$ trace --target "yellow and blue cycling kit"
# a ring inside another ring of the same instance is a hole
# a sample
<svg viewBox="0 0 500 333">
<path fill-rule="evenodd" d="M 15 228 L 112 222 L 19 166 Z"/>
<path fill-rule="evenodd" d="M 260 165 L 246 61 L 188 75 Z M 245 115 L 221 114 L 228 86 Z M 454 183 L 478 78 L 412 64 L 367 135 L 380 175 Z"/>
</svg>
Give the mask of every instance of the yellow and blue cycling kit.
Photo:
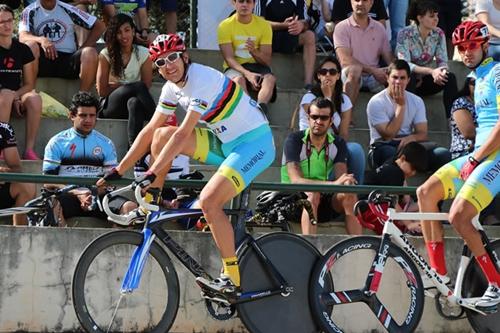
<svg viewBox="0 0 500 333">
<path fill-rule="evenodd" d="M 444 187 L 445 199 L 457 197 L 461 197 L 471 203 L 479 212 L 487 206 L 500 191 L 500 152 L 496 151 L 483 160 L 474 170 L 465 182 L 461 179 L 459 174 L 462 167 L 473 153 L 454 160 L 439 169 L 435 174 L 441 181 Z M 500 106 L 500 63 L 495 61 L 491 58 L 487 58 L 475 71 L 476 83 L 474 97 L 478 126 L 476 129 L 475 149 L 478 149 L 488 138 L 492 130 L 498 122 Z"/>
</svg>

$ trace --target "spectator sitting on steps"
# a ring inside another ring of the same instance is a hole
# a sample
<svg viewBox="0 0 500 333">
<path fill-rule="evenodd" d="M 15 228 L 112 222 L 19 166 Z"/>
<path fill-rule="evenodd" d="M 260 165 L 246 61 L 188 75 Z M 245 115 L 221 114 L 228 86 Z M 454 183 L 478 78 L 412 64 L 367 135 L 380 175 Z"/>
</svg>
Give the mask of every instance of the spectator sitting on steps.
<svg viewBox="0 0 500 333">
<path fill-rule="evenodd" d="M 35 84 L 36 78 L 33 74 L 34 58 L 30 49 L 13 37 L 14 14 L 11 8 L 6 5 L 0 5 L 0 121 L 6 123 L 10 122 L 11 114 L 18 117 L 26 116 L 26 130 L 25 149 L 23 158 L 30 160 L 39 160 L 38 155 L 34 152 L 34 147 L 37 133 L 39 128 L 42 110 L 42 102 L 41 98 L 35 91 Z"/>
<path fill-rule="evenodd" d="M 16 145 L 16 140 L 13 128 L 8 123 L 0 122 L 0 151 L 3 155 L 6 166 L 0 166 L 0 173 L 13 172 L 21 172 L 21 163 Z M 0 209 L 6 208 L 23 206 L 28 201 L 34 198 L 36 189 L 34 184 L 28 183 L 20 183 L 0 182 Z M 13 225 L 27 225 L 26 215 L 22 214 L 13 215 Z"/>
<path fill-rule="evenodd" d="M 69 79 L 75 79 L 80 78 L 80 91 L 90 91 L 95 80 L 98 62 L 98 56 L 94 45 L 105 29 L 105 24 L 95 17 L 58 0 L 39 0 L 25 8 L 22 13 L 22 18 L 19 24 L 19 31 L 20 41 L 29 45 L 35 57 L 34 76 L 47 77 L 59 77 Z M 87 39 L 79 49 L 75 37 L 75 26 L 80 26 L 90 31 Z"/>
<path fill-rule="evenodd" d="M 357 182 L 353 175 L 347 173 L 347 150 L 345 141 L 339 136 L 329 132 L 331 126 L 334 109 L 333 103 L 325 98 L 319 97 L 311 101 L 308 109 L 309 125 L 308 129 L 291 133 L 286 139 L 284 145 L 281 172 L 281 183 L 306 184 L 355 185 Z M 347 233 L 352 235 L 361 234 L 362 229 L 353 212 L 353 207 L 358 197 L 351 193 L 332 193 L 306 192 L 308 199 L 311 203 L 315 217 L 318 222 L 326 222 L 341 214 L 345 214 L 345 222 Z M 304 210 L 302 214 L 301 223 L 303 234 L 316 234 L 317 226 L 310 224 L 309 214 Z"/>
<path fill-rule="evenodd" d="M 225 70 L 224 74 L 240 85 L 245 92 L 253 91 L 257 92 L 257 101 L 265 113 L 267 113 L 267 104 L 276 98 L 276 79 L 271 70 L 272 42 L 272 31 L 270 23 L 263 18 L 252 14 L 255 4 L 254 0 L 241 1 L 239 0 L 233 0 L 233 5 L 235 9 L 235 14 L 224 20 L 219 24 L 218 31 L 218 39 L 219 47 L 224 58 L 224 66 Z"/>
</svg>

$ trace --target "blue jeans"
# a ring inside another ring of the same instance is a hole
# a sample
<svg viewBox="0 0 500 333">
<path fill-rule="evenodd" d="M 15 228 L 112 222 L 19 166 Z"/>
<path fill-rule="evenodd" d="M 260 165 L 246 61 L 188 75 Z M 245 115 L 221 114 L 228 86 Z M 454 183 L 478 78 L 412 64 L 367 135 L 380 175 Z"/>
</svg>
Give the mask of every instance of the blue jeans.
<svg viewBox="0 0 500 333">
<path fill-rule="evenodd" d="M 397 35 L 400 30 L 406 26 L 406 16 L 408 8 L 409 2 L 408 0 L 384 0 L 385 6 L 389 13 L 390 24 L 391 30 L 391 42 L 390 40 L 392 50 L 394 50 L 396 46 L 397 39 Z"/>
<path fill-rule="evenodd" d="M 363 148 L 359 143 L 355 142 L 347 142 L 348 158 L 348 164 L 347 162 L 348 172 L 355 174 L 354 176 L 360 185 L 363 184 L 364 178 L 366 160 Z"/>
<path fill-rule="evenodd" d="M 488 56 L 489 56 L 493 57 L 495 61 L 500 61 L 500 44 L 494 44 L 490 43 L 489 45 L 488 52 Z"/>
</svg>

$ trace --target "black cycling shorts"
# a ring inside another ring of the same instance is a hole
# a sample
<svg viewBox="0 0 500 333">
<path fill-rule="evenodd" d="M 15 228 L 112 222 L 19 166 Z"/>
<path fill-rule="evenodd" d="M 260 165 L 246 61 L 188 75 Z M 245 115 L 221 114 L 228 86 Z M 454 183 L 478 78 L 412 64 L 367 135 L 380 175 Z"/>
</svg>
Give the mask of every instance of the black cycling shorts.
<svg viewBox="0 0 500 333">
<path fill-rule="evenodd" d="M 63 212 L 64 218 L 81 217 L 92 217 L 104 219 L 108 219 L 106 213 L 97 209 L 90 211 L 86 211 L 81 208 L 80 202 L 76 195 L 69 193 L 63 193 L 58 199 L 61 205 Z M 124 197 L 120 196 L 116 196 L 109 202 L 109 206 L 112 212 L 119 215 L 120 210 L 123 205 L 128 199 Z"/>
<path fill-rule="evenodd" d="M 0 186 L 0 209 L 9 208 L 13 207 L 15 204 L 15 200 L 11 196 L 10 189 L 11 183 L 7 182 L 5 183 L 1 183 Z"/>
</svg>

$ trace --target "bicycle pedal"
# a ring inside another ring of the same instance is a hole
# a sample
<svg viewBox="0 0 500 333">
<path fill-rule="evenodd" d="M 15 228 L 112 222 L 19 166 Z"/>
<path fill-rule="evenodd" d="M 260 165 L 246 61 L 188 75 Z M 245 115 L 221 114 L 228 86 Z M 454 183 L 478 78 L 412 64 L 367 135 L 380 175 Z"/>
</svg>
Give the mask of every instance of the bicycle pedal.
<svg viewBox="0 0 500 333">
<path fill-rule="evenodd" d="M 203 291 L 202 290 L 201 295 L 202 298 L 213 302 L 220 303 L 226 306 L 230 306 L 231 304 L 228 300 L 220 297 L 221 296 L 215 295 L 209 295 Z"/>
</svg>

